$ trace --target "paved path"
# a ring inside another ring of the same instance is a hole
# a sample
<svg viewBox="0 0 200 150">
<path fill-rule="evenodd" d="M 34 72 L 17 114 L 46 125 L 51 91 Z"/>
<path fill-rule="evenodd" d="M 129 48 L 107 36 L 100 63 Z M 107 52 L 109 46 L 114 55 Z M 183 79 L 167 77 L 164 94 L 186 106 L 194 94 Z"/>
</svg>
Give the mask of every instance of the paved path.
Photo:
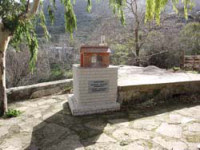
<svg viewBox="0 0 200 150">
<path fill-rule="evenodd" d="M 75 117 L 71 116 L 66 99 L 66 95 L 62 95 L 58 96 L 53 96 L 10 104 L 10 108 L 16 108 L 24 112 L 20 117 L 9 119 L 0 119 L 0 150 L 21 150 L 25 149 L 38 150 L 75 150 L 73 149 L 82 150 L 173 150 L 197 150 L 197 145 L 200 144 L 200 105 L 188 106 L 188 107 L 176 105 L 177 106 L 156 107 L 153 109 L 149 108 L 131 109 L 131 107 L 125 107 L 125 111 L 115 112 L 98 115 L 93 115 L 81 117 Z"/>
<path fill-rule="evenodd" d="M 134 85 L 154 84 L 165 83 L 183 82 L 194 81 L 200 81 L 200 74 L 191 73 L 187 72 L 178 72 L 174 73 L 174 72 L 163 69 L 153 66 L 144 67 L 128 66 L 124 66 L 119 68 L 119 77 L 118 84 L 119 86 Z"/>
</svg>

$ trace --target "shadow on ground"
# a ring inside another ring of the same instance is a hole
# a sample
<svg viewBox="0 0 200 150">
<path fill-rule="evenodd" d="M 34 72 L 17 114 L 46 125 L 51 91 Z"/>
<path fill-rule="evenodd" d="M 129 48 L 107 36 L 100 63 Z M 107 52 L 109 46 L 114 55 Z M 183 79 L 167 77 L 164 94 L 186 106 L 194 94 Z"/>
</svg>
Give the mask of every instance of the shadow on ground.
<svg viewBox="0 0 200 150">
<path fill-rule="evenodd" d="M 77 117 L 72 116 L 67 102 L 63 106 L 63 110 L 55 114 L 38 125 L 33 128 L 31 143 L 27 150 L 66 150 L 83 149 L 83 148 L 94 144 L 99 138 L 101 134 L 108 131 L 104 129 L 110 127 L 108 126 L 124 122 L 131 121 L 141 118 L 152 116 L 179 109 L 193 106 L 199 104 L 199 97 L 193 96 L 195 97 L 187 96 L 181 96 L 170 99 L 171 100 L 165 103 L 150 105 L 145 105 L 145 106 L 141 104 L 137 105 L 128 103 L 129 104 L 124 104 L 119 112 L 111 112 L 102 114 Z M 112 129 L 109 131 L 112 132 Z"/>
</svg>

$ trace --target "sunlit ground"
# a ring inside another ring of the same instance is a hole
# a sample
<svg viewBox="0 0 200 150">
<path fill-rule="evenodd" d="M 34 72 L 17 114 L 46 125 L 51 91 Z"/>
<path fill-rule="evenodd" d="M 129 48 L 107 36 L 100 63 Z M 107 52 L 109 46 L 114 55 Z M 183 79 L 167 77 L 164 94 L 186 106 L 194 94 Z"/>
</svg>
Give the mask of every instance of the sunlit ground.
<svg viewBox="0 0 200 150">
<path fill-rule="evenodd" d="M 16 118 L 8 119 L 0 119 L 0 149 L 5 150 L 13 150 L 30 149 L 35 150 L 39 149 L 46 150 L 65 150 L 84 149 L 117 150 L 124 150 L 128 149 L 133 150 L 145 150 L 152 149 L 161 150 L 165 149 L 182 150 L 196 150 L 197 146 L 200 142 L 200 113 L 199 96 L 179 97 L 179 102 L 160 106 L 150 107 L 139 105 L 135 106 L 129 105 L 123 105 L 121 111 L 117 112 L 112 112 L 103 114 L 78 117 L 73 117 L 70 112 L 67 101 L 67 95 L 56 95 L 53 96 L 26 101 L 10 104 L 10 108 L 14 108 L 23 111 L 22 115 Z M 184 99 L 183 103 L 178 103 L 183 99 Z M 193 100 L 190 102 L 187 100 Z"/>
</svg>

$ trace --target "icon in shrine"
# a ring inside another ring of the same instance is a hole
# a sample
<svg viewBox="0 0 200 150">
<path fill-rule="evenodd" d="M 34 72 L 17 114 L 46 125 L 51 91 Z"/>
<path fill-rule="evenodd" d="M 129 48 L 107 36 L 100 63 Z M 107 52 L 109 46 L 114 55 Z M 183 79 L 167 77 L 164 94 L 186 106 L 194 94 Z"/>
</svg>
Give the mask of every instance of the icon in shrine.
<svg viewBox="0 0 200 150">
<path fill-rule="evenodd" d="M 80 62 L 81 62 L 80 66 L 83 67 L 108 67 L 110 63 L 110 52 L 111 52 L 109 48 L 110 47 L 104 46 L 82 46 L 80 50 Z"/>
</svg>

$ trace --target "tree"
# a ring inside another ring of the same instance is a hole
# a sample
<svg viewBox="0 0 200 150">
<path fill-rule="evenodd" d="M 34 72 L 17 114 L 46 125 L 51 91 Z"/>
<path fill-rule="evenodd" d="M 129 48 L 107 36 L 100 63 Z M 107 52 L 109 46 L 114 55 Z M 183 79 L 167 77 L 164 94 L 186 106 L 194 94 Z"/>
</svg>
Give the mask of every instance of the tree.
<svg viewBox="0 0 200 150">
<path fill-rule="evenodd" d="M 140 64 L 140 51 L 145 42 L 149 32 L 150 32 L 155 29 L 156 29 L 155 23 L 146 25 L 143 23 L 151 20 L 154 19 L 159 26 L 160 22 L 160 16 L 161 12 L 169 2 L 168 0 L 147 0 L 146 3 L 146 14 L 141 2 L 144 2 L 140 0 L 126 0 L 128 10 L 132 15 L 134 20 L 133 23 L 133 27 L 134 35 L 133 33 L 134 40 L 133 45 L 135 53 L 136 58 L 133 64 L 137 65 L 138 67 Z M 174 1 L 172 0 L 172 3 L 174 10 L 178 12 L 178 10 L 176 7 L 176 5 L 178 1 Z M 192 5 L 193 4 L 188 2 L 188 5 Z"/>
<path fill-rule="evenodd" d="M 6 50 L 11 39 L 12 38 L 11 44 L 16 48 L 20 42 L 25 41 L 29 47 L 30 53 L 30 67 L 32 71 L 35 65 L 37 58 L 38 45 L 37 36 L 35 32 L 35 25 L 38 21 L 37 18 L 39 18 L 41 27 L 43 27 L 45 35 L 48 39 L 48 32 L 45 23 L 45 17 L 43 12 L 42 5 L 43 1 L 37 0 L 33 0 L 33 3 L 30 2 L 30 0 L 0 0 L 0 115 L 3 115 L 7 110 L 6 88 L 5 77 L 5 68 Z M 146 21 L 148 21 L 155 18 L 158 24 L 160 17 L 160 13 L 166 4 L 168 0 L 146 0 Z M 76 31 L 76 17 L 74 13 L 73 7 L 73 3 L 69 0 L 60 0 L 63 5 L 64 5 L 65 9 L 65 27 L 66 31 L 70 33 L 71 38 L 75 29 Z M 126 4 L 126 0 L 109 0 L 109 5 L 114 10 L 112 11 L 118 15 L 122 23 L 125 24 L 124 8 Z M 51 2 L 48 8 L 49 16 L 53 24 L 54 18 L 54 12 L 56 9 L 56 3 L 55 5 L 56 0 L 48 0 Z M 185 7 L 185 13 L 187 16 L 187 6 L 190 5 L 190 0 L 183 0 Z M 92 0 L 87 0 L 87 11 L 90 11 L 92 7 Z M 177 4 L 180 0 L 172 0 L 173 4 Z M 39 14 L 38 12 L 39 7 Z"/>
<path fill-rule="evenodd" d="M 144 22 L 145 16 L 145 12 L 142 6 L 139 7 L 139 2 L 141 2 L 142 1 L 134 0 L 127 0 L 127 7 L 129 11 L 130 11 L 133 16 L 134 21 L 132 22 L 134 23 L 133 25 L 134 37 L 133 35 L 134 39 L 134 48 L 136 59 L 134 63 L 132 63 L 138 66 L 140 65 L 140 50 L 143 45 L 145 41 L 145 37 L 147 37 L 147 35 L 144 36 L 144 34 L 145 32 L 142 31 L 146 31 L 145 29 Z M 142 36 L 140 33 L 141 32 L 143 32 L 143 34 Z M 151 28 L 147 29 L 148 30 Z"/>
<path fill-rule="evenodd" d="M 197 55 L 195 54 L 199 55 L 200 53 L 200 23 L 196 22 L 191 22 L 193 23 L 190 23 L 185 26 L 181 32 L 180 37 L 182 49 L 183 51 L 184 49 L 187 54 Z"/>
<path fill-rule="evenodd" d="M 139 37 L 140 24 L 142 23 L 144 18 L 143 15 L 144 14 L 140 9 L 139 11 L 138 4 L 138 0 L 127 0 L 127 6 L 131 13 L 133 14 L 135 22 L 134 20 L 134 35 L 135 41 L 134 46 L 135 44 L 136 60 L 136 65 L 140 66 L 139 65 L 139 55 L 140 49 L 142 45 L 139 40 L 140 40 Z"/>
</svg>

